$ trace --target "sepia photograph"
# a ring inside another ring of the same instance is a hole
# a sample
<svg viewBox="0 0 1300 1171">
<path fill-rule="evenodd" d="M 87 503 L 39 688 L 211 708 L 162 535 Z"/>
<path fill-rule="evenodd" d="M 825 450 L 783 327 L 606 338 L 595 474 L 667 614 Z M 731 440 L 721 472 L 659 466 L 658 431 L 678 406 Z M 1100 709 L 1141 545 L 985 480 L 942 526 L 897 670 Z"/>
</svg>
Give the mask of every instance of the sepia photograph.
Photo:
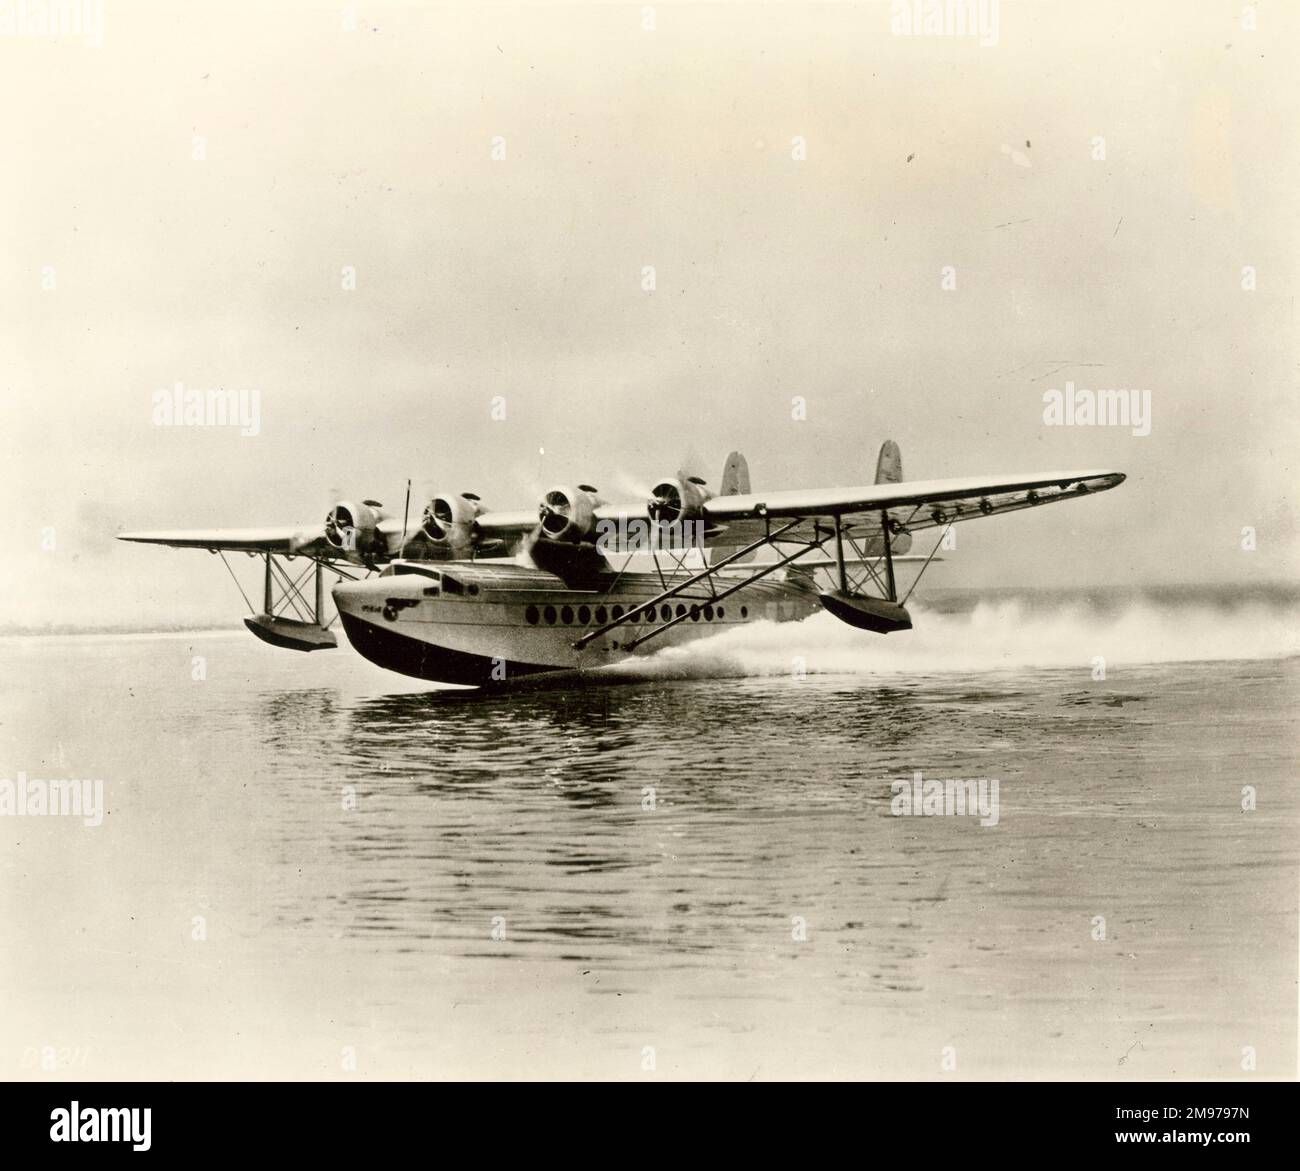
<svg viewBox="0 0 1300 1171">
<path fill-rule="evenodd" d="M 0 476 L 11 519 L 0 577 L 0 1078 L 38 1090 L 40 1139 L 151 1148 L 160 1113 L 130 1083 L 318 1083 L 340 1110 L 368 1085 L 443 1082 L 827 1082 L 1106 1085 L 1105 1143 L 1249 1144 L 1249 1087 L 1296 1080 L 1300 1053 L 1300 552 L 1296 518 L 1299 9 L 1283 0 L 748 0 L 617 2 L 358 0 L 1 0 L 0 361 L 8 439 Z M 1217 1113 L 1169 1112 L 1202 1082 Z"/>
</svg>

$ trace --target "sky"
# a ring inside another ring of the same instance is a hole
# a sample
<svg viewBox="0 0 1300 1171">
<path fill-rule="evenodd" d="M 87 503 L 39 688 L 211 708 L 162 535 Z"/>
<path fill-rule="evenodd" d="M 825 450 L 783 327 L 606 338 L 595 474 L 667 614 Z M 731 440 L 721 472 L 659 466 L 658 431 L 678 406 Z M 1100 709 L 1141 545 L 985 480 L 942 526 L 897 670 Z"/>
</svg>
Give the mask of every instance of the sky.
<svg viewBox="0 0 1300 1171">
<path fill-rule="evenodd" d="M 746 453 L 756 488 L 868 484 L 882 440 L 898 440 L 909 479 L 1096 467 L 1127 472 L 1127 484 L 1103 497 L 963 526 L 934 583 L 975 588 L 1296 580 L 1296 407 L 1296 9 L 1283 3 L 1000 3 L 995 36 L 909 35 L 891 3 L 533 4 L 103 3 L 100 36 L 17 35 L 0 21 L 0 224 L 0 374 L 7 439 L 0 480 L 11 523 L 0 575 L 0 627 L 234 621 L 244 608 L 214 557 L 114 543 L 118 530 L 318 522 L 336 489 L 399 509 L 410 477 L 416 516 L 431 491 L 474 491 L 496 508 L 526 508 L 551 484 L 591 482 L 609 499 L 633 499 L 688 459 L 716 481 L 728 450 Z M 1149 390 L 1150 428 L 1047 424 L 1043 393 L 1067 387 Z M 157 425 L 154 393 L 177 386 L 255 391 L 258 428 Z"/>
</svg>

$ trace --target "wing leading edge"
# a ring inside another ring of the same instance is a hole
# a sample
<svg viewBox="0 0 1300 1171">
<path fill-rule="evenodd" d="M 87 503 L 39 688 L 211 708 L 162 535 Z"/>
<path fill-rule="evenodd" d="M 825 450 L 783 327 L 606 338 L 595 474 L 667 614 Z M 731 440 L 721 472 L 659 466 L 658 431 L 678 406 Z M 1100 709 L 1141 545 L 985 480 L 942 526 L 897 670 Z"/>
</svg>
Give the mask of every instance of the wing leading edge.
<svg viewBox="0 0 1300 1171">
<path fill-rule="evenodd" d="M 179 548 L 310 555 L 321 557 L 338 556 L 338 551 L 329 546 L 320 527 L 300 526 L 292 527 L 238 528 L 205 530 L 179 530 L 118 533 L 119 540 L 137 543 L 147 543 Z"/>
<path fill-rule="evenodd" d="M 890 483 L 843 489 L 813 489 L 712 498 L 704 507 L 705 517 L 734 541 L 737 533 L 761 533 L 768 520 L 834 521 L 837 516 L 850 529 L 879 531 L 882 513 L 887 513 L 893 533 L 909 532 L 1090 495 L 1113 488 L 1125 481 L 1125 473 L 1102 470 L 1091 470 Z M 804 539 L 809 535 L 795 528 L 790 539 Z"/>
<path fill-rule="evenodd" d="M 881 514 L 887 512 L 893 533 L 910 532 L 1090 495 L 1114 488 L 1126 479 L 1124 472 L 1091 470 L 921 481 L 890 482 L 840 489 L 812 489 L 716 496 L 703 505 L 703 517 L 708 524 L 707 544 L 729 544 L 761 538 L 769 520 L 805 520 L 787 532 L 790 540 L 808 540 L 819 523 L 839 517 L 848 532 L 880 532 Z M 344 560 L 339 550 L 329 544 L 320 526 L 286 526 L 280 527 L 150 531 L 119 534 L 119 540 L 176 547 L 310 556 L 325 560 Z M 474 523 L 483 535 L 501 540 L 522 539 L 537 526 L 537 514 L 532 510 L 485 512 Z M 595 515 L 602 520 L 647 518 L 646 506 L 633 504 L 599 506 Z M 384 532 L 401 533 L 401 519 L 387 518 L 379 525 Z"/>
</svg>

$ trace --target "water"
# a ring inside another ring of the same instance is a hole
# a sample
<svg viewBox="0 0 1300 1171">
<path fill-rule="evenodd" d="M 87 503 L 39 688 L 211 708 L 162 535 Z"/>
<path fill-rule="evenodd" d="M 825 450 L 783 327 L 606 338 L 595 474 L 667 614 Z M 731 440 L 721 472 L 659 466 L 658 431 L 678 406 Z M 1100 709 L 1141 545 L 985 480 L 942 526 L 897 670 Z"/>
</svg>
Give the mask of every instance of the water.
<svg viewBox="0 0 1300 1171">
<path fill-rule="evenodd" d="M 1240 1077 L 1247 1046 L 1262 1077 L 1297 1073 L 1296 621 L 1291 598 L 1204 596 L 1089 597 L 933 602 L 911 634 L 880 639 L 819 616 L 799 625 L 756 627 L 670 653 L 594 687 L 568 681 L 502 698 L 427 689 L 374 668 L 347 650 L 304 656 L 273 651 L 242 633 L 1 639 L 0 777 L 103 777 L 108 814 L 97 829 L 68 818 L 0 818 L 0 1076 L 314 1078 L 498 1076 L 938 1077 L 955 1056 L 954 1077 Z M 1001 819 L 891 816 L 891 780 L 926 777 L 997 778 Z"/>
</svg>

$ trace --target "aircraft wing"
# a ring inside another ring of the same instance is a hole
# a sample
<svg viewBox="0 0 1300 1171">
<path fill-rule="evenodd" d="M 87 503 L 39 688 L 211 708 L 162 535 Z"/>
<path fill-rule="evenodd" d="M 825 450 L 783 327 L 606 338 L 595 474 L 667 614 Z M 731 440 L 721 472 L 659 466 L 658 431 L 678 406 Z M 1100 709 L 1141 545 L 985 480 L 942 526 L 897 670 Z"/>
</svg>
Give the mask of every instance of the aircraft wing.
<svg viewBox="0 0 1300 1171">
<path fill-rule="evenodd" d="M 893 532 L 904 533 L 1090 495 L 1120 485 L 1126 475 L 1111 471 L 1073 471 L 924 481 L 903 481 L 848 488 L 795 490 L 713 497 L 703 506 L 707 545 L 732 545 L 759 540 L 770 529 L 798 520 L 782 537 L 790 541 L 824 538 L 837 515 L 847 535 L 860 537 L 880 532 L 882 513 L 887 514 Z M 135 532 L 119 534 L 121 540 L 177 547 L 311 556 L 325 561 L 345 560 L 340 551 L 329 545 L 319 524 L 283 527 Z M 507 543 L 527 536 L 538 526 L 537 510 L 490 511 L 477 517 L 475 525 L 483 537 Z M 595 511 L 598 520 L 648 518 L 645 505 L 602 505 Z M 386 517 L 378 525 L 385 534 L 401 536 L 402 518 Z"/>
<path fill-rule="evenodd" d="M 1071 471 L 1063 472 L 884 483 L 845 489 L 812 489 L 714 497 L 704 505 L 704 515 L 710 526 L 710 543 L 759 539 L 771 520 L 774 528 L 791 520 L 807 520 L 808 525 L 796 525 L 783 539 L 796 540 L 809 539 L 820 521 L 822 534 L 838 516 L 846 530 L 857 535 L 880 531 L 882 512 L 888 515 L 892 532 L 908 532 L 1073 499 L 1114 488 L 1124 481 L 1125 474 L 1111 471 Z"/>
<path fill-rule="evenodd" d="M 119 534 L 118 539 L 131 542 L 157 544 L 180 548 L 302 555 L 328 559 L 342 559 L 340 551 L 327 544 L 321 526 L 285 526 L 280 527 L 132 532 Z"/>
<path fill-rule="evenodd" d="M 478 516 L 474 522 L 475 528 L 487 537 L 504 540 L 514 537 L 522 537 L 532 532 L 539 523 L 538 511 L 535 507 L 530 509 L 506 511 L 488 511 Z"/>
<path fill-rule="evenodd" d="M 325 539 L 323 527 L 318 524 L 276 527 L 149 531 L 120 533 L 118 539 L 130 542 L 156 544 L 172 547 L 312 557 L 325 562 L 347 562 L 349 557 Z M 514 512 L 489 512 L 478 518 L 476 525 L 487 539 L 508 543 L 531 532 L 538 523 L 536 510 L 521 510 Z M 418 524 L 408 520 L 407 555 L 437 560 L 445 559 L 448 555 L 445 551 L 430 548 L 420 549 L 421 534 Z M 389 516 L 380 520 L 376 528 L 389 539 L 393 555 L 397 556 L 404 524 L 402 516 Z"/>
</svg>

